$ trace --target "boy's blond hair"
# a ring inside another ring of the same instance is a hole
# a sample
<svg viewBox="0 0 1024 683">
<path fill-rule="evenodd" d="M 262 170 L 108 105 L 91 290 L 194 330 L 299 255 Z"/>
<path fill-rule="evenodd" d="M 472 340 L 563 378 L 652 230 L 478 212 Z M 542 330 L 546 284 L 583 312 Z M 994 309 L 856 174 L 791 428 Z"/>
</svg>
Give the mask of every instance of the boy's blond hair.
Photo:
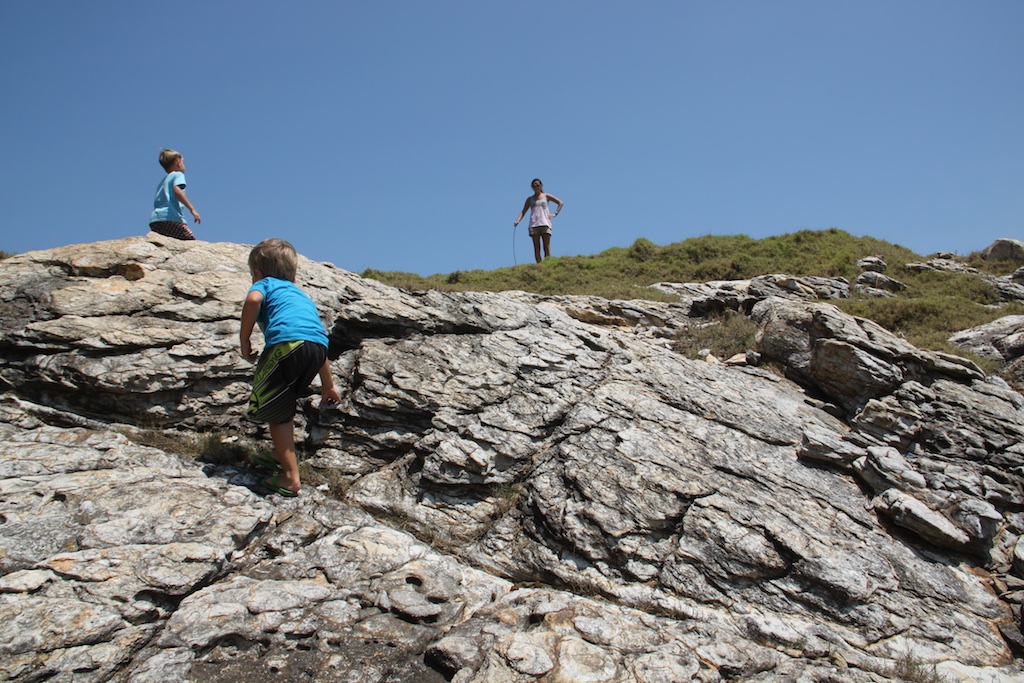
<svg viewBox="0 0 1024 683">
<path fill-rule="evenodd" d="M 182 157 L 181 153 L 175 150 L 169 149 L 161 149 L 159 156 L 159 162 L 166 172 L 168 171 L 170 166 L 178 159 Z"/>
<path fill-rule="evenodd" d="M 248 260 L 249 269 L 253 271 L 258 270 L 262 272 L 264 276 L 274 277 L 294 282 L 296 276 L 298 259 L 296 251 L 290 243 L 280 238 L 269 238 L 261 242 L 251 250 Z"/>
</svg>

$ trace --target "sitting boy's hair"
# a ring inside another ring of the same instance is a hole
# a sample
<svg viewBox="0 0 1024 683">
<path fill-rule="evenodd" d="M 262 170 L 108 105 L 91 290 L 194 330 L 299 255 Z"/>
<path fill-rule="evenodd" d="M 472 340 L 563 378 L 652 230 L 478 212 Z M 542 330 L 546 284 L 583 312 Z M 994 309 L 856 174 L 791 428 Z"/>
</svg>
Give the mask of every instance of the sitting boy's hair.
<svg viewBox="0 0 1024 683">
<path fill-rule="evenodd" d="M 296 277 L 298 258 L 294 247 L 288 242 L 279 238 L 268 238 L 257 245 L 251 250 L 248 260 L 249 268 L 254 271 L 259 270 L 266 276 L 282 279 L 294 282 Z"/>
<path fill-rule="evenodd" d="M 171 149 L 161 149 L 159 156 L 159 162 L 166 172 L 168 171 L 170 166 L 178 159 L 182 157 L 180 153 Z"/>
</svg>

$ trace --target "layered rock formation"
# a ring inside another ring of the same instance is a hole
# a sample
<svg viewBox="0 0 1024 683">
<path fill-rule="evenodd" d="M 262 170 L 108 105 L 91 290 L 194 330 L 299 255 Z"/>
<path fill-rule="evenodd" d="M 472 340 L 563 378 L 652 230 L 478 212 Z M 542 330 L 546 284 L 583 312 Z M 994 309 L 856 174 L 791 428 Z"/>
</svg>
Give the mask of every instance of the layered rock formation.
<svg viewBox="0 0 1024 683">
<path fill-rule="evenodd" d="M 1020 613 L 1024 584 L 1024 398 L 962 358 L 919 350 L 871 322 L 846 315 L 821 299 L 850 293 L 845 281 L 768 276 L 747 282 L 660 286 L 680 296 L 676 304 L 525 294 L 405 292 L 303 258 L 298 283 L 316 300 L 329 330 L 342 405 L 321 410 L 308 398 L 297 421 L 308 481 L 321 480 L 293 501 L 258 495 L 259 473 L 225 457 L 226 444 L 260 443 L 266 434 L 241 420 L 251 369 L 237 354 L 238 311 L 249 283 L 245 245 L 176 242 L 152 235 L 15 256 L 0 263 L 0 433 L 0 673 L 10 680 L 108 681 L 231 680 L 276 675 L 288 681 L 872 681 L 894 679 L 916 666 L 953 680 L 1022 681 Z M 707 364 L 671 351 L 673 335 L 723 307 L 742 311 L 758 324 L 758 352 L 777 369 Z M 218 456 L 193 459 L 175 445 L 184 435 L 209 434 Z"/>
</svg>

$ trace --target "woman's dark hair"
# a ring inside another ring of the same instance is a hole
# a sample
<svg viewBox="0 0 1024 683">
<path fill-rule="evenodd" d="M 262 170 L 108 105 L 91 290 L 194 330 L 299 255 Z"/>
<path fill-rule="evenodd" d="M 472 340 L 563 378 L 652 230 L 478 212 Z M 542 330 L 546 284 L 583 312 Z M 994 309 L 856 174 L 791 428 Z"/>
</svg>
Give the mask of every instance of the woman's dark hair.
<svg viewBox="0 0 1024 683">
<path fill-rule="evenodd" d="M 538 183 L 543 186 L 543 182 L 538 178 L 536 178 L 531 181 L 531 185 L 532 187 L 534 183 Z"/>
</svg>

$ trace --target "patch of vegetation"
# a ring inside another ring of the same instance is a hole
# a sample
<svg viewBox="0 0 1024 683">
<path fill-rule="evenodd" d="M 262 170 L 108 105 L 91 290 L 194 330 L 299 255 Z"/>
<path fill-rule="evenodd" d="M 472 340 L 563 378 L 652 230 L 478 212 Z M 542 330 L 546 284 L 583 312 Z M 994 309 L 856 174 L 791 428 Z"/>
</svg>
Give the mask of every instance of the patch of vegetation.
<svg viewBox="0 0 1024 683">
<path fill-rule="evenodd" d="M 307 461 L 299 460 L 299 471 L 303 486 L 316 488 L 326 484 L 328 495 L 337 500 L 343 499 L 347 491 L 351 487 L 353 480 L 333 468 L 316 468 Z"/>
<path fill-rule="evenodd" d="M 2 260 L 14 256 L 14 254 L 3 251 L 0 251 L 0 260 Z"/>
<path fill-rule="evenodd" d="M 922 271 L 906 268 L 906 264 L 927 260 L 908 249 L 870 237 L 855 237 L 837 228 L 818 231 L 807 230 L 756 240 L 744 235 L 696 237 L 661 247 L 642 237 L 627 248 L 614 248 L 592 256 L 563 257 L 491 271 L 458 271 L 452 274 L 425 276 L 369 270 L 362 275 L 403 289 L 432 289 L 442 291 L 495 291 L 522 290 L 544 295 L 592 295 L 610 299 L 674 301 L 676 297 L 649 288 L 656 282 L 701 282 L 749 278 L 770 273 L 803 276 L 843 277 L 853 284 L 862 270 L 856 264 L 865 256 L 878 256 L 891 266 L 886 273 L 908 287 L 893 298 L 860 297 L 830 301 L 847 313 L 872 320 L 920 348 L 953 353 L 970 358 L 991 375 L 1000 372 L 1002 363 L 973 356 L 946 341 L 951 334 L 1007 316 L 1024 314 L 1024 304 L 1002 302 L 998 293 L 978 275 L 953 272 Z M 721 359 L 752 348 L 752 328 L 739 316 L 722 315 L 704 320 L 711 323 L 682 333 L 675 342 L 676 350 L 689 356 L 706 347 Z M 1003 276 L 1015 272 L 1021 264 L 1011 261 L 986 261 L 976 253 L 956 259 L 984 274 Z"/>
<path fill-rule="evenodd" d="M 959 260 L 963 262 L 968 266 L 989 273 L 997 275 L 1011 275 L 1023 265 L 1019 262 L 1010 260 L 987 260 L 982 257 L 981 252 L 975 252 Z"/>
<path fill-rule="evenodd" d="M 949 683 L 948 679 L 939 672 L 935 663 L 926 663 L 908 651 L 897 656 L 886 675 L 894 680 L 905 681 L 909 683 Z"/>
<path fill-rule="evenodd" d="M 144 427 L 138 428 L 127 425 L 117 425 L 114 430 L 129 438 L 134 443 L 158 449 L 167 453 L 172 453 L 195 458 L 201 454 L 201 438 L 194 433 L 177 431 L 168 429 L 148 428 Z"/>
<path fill-rule="evenodd" d="M 856 262 L 867 255 L 878 255 L 891 264 L 921 260 L 908 249 L 868 237 L 853 237 L 844 231 L 833 228 L 821 231 L 804 230 L 796 233 L 755 240 L 745 235 L 696 237 L 665 246 L 659 246 L 644 238 L 638 238 L 629 248 L 612 248 L 596 255 L 549 258 L 539 264 L 531 263 L 489 271 L 475 270 L 424 277 L 404 272 L 363 271 L 363 276 L 406 289 L 435 289 L 445 291 L 497 291 L 520 290 L 548 295 L 594 295 L 612 299 L 637 299 L 670 301 L 674 298 L 648 288 L 656 282 L 701 282 L 713 280 L 744 279 L 771 273 L 798 275 L 842 276 L 852 280 L 859 274 Z"/>
<path fill-rule="evenodd" d="M 134 443 L 159 449 L 164 452 L 192 458 L 207 463 L 218 465 L 244 465 L 248 462 L 249 456 L 259 451 L 258 447 L 237 436 L 208 433 L 195 433 L 166 429 L 139 427 L 121 425 L 115 430 L 131 439 Z"/>
<path fill-rule="evenodd" d="M 754 338 L 758 326 L 748 318 L 740 313 L 730 310 L 720 313 L 712 314 L 679 333 L 673 343 L 672 349 L 682 355 L 695 359 L 699 351 L 707 349 L 717 358 L 724 360 L 754 348 Z"/>
<path fill-rule="evenodd" d="M 236 436 L 224 436 L 212 433 L 199 434 L 199 453 L 196 459 L 215 465 L 246 465 L 250 456 L 258 452 L 259 448 L 255 445 L 247 442 Z"/>
<path fill-rule="evenodd" d="M 522 486 L 518 484 L 508 483 L 494 485 L 490 487 L 490 492 L 496 504 L 499 516 L 504 514 L 514 507 L 518 502 L 520 498 Z"/>
</svg>

